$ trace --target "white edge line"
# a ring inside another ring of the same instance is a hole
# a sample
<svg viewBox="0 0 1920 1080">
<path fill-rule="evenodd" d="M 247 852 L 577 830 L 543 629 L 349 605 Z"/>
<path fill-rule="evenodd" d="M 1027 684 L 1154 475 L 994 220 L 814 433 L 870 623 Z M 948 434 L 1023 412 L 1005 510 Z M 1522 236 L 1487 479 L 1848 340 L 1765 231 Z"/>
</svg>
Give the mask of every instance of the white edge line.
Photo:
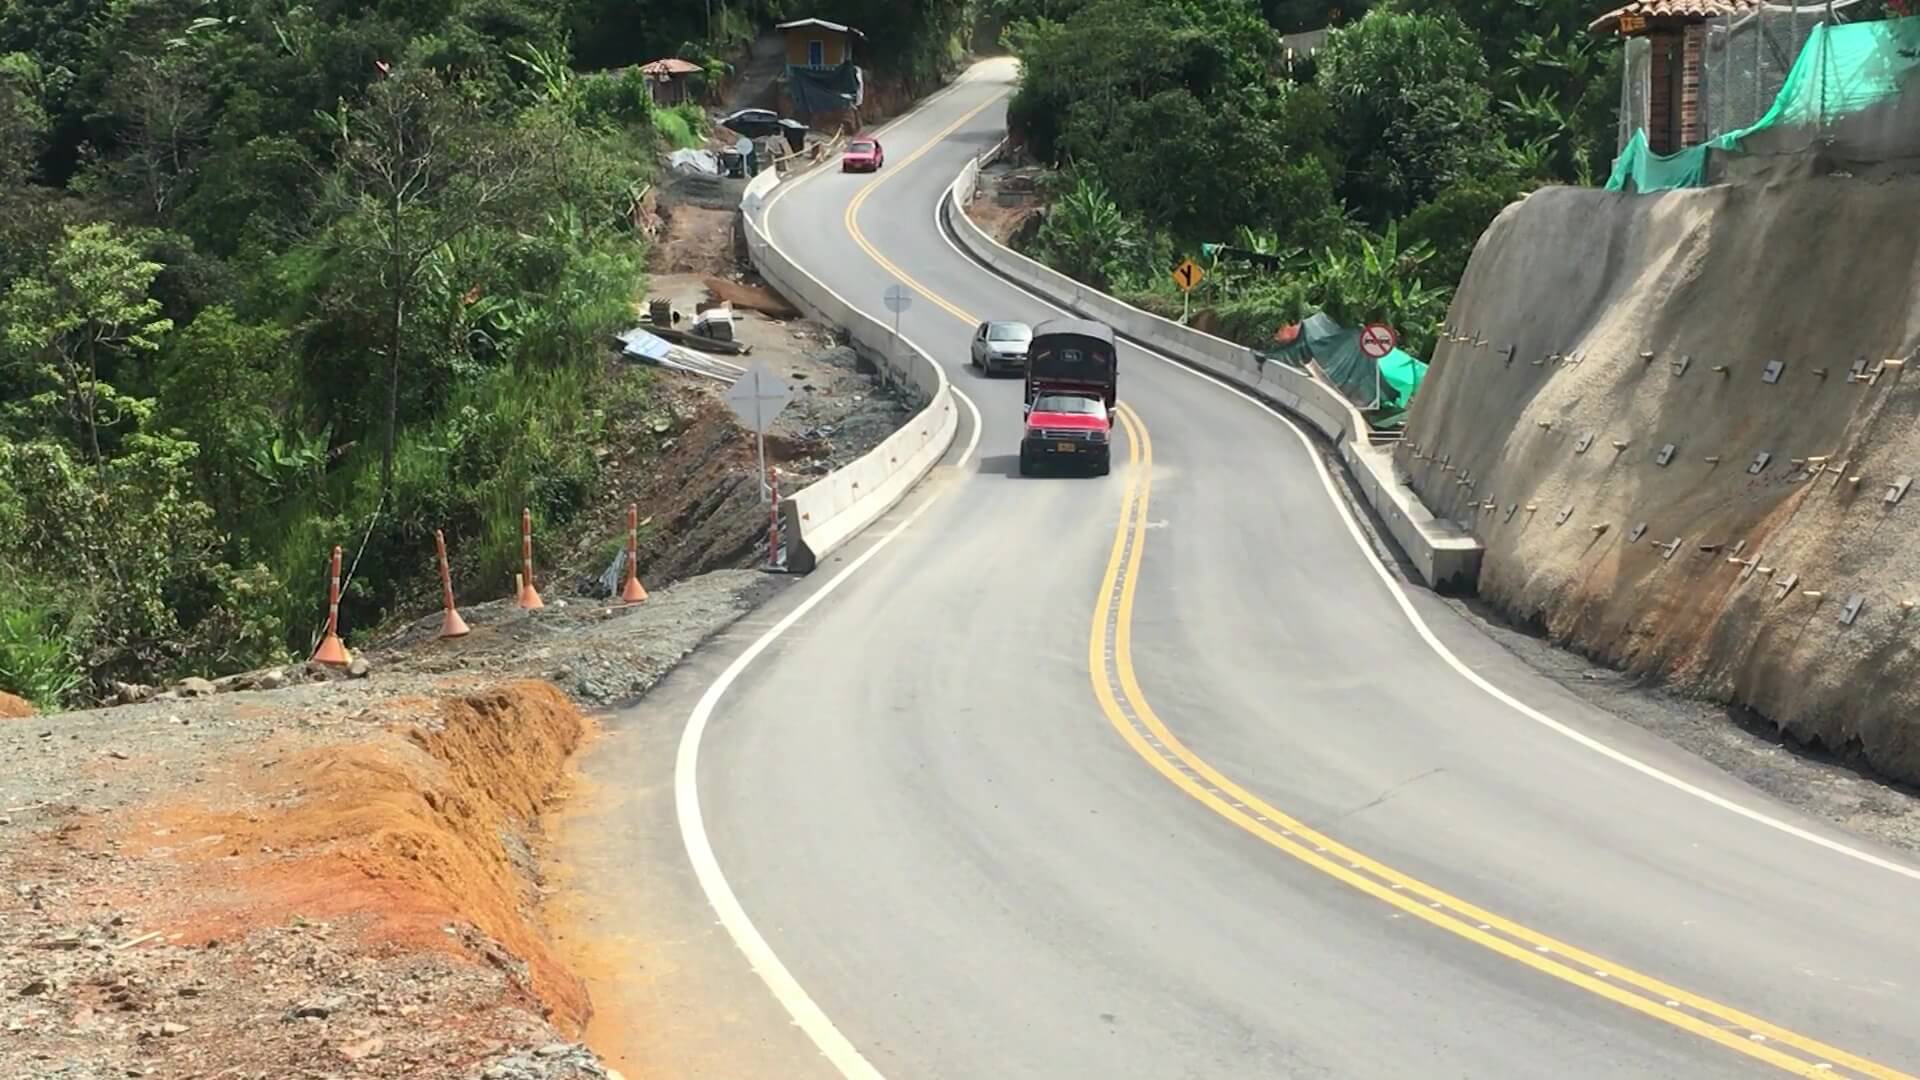
<svg viewBox="0 0 1920 1080">
<path fill-rule="evenodd" d="M 903 520 L 766 631 L 728 665 L 702 695 L 690 715 L 678 745 L 674 773 L 675 806 L 682 839 L 700 887 L 723 927 L 770 992 L 834 1067 L 848 1080 L 885 1080 L 882 1075 L 838 1029 L 785 966 L 748 915 L 721 869 L 706 831 L 698 791 L 698 767 L 701 742 L 716 706 L 735 681 L 768 647 L 911 526 L 945 493 L 937 490 Z M 962 466 L 977 451 L 983 420 L 975 402 L 949 380 L 949 392 L 960 400 L 973 416 L 972 435 L 956 464 Z M 785 191 L 823 170 L 816 170 L 783 187 L 761 209 L 768 242 L 799 270 L 799 265 L 780 248 L 771 227 L 771 207 Z M 894 120 L 895 124 L 930 106 L 951 87 Z M 851 310 L 860 311 L 823 282 L 815 281 Z M 903 336 L 903 341 L 932 360 L 934 356 Z"/>
<path fill-rule="evenodd" d="M 1754 822 L 1867 864 L 1920 882 L 1920 870 L 1797 826 L 1702 788 L 1606 744 L 1526 704 L 1496 686 L 1463 662 L 1442 642 L 1413 605 L 1404 588 L 1374 551 L 1309 436 L 1284 410 L 1212 374 L 1198 370 L 1156 349 L 1127 339 L 1126 344 L 1187 374 L 1211 383 L 1277 417 L 1300 440 L 1349 533 L 1417 633 L 1440 658 L 1476 687 L 1530 720 L 1657 781 Z M 937 233 L 957 254 L 984 273 L 1056 311 L 1070 316 L 1074 313 L 1011 278 L 980 265 L 979 260 L 959 247 L 948 234 L 941 219 L 943 206 L 953 199 L 958 175 L 934 208 Z"/>
<path fill-rule="evenodd" d="M 719 865 L 706 832 L 697 786 L 700 743 L 718 702 L 744 670 L 775 641 L 907 529 L 937 501 L 937 495 L 913 510 L 906 518 L 757 639 L 724 670 L 698 701 L 680 738 L 675 762 L 675 802 L 683 842 L 699 883 L 723 927 L 774 996 L 834 1067 L 848 1080 L 883 1080 L 882 1074 L 839 1031 L 780 960 L 741 905 Z"/>
</svg>

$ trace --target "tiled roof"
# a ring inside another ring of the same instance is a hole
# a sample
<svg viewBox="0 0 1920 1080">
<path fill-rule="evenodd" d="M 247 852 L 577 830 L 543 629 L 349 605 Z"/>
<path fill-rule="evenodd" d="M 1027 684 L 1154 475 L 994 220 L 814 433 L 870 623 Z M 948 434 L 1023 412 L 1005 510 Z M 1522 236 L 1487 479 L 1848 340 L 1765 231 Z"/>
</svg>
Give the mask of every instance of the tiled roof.
<svg viewBox="0 0 1920 1080">
<path fill-rule="evenodd" d="M 1623 16 L 1637 16 L 1644 19 L 1703 21 L 1730 15 L 1742 15 L 1759 8 L 1760 0 L 1636 0 L 1594 20 L 1587 29 L 1594 33 L 1611 33 L 1617 28 Z"/>
<path fill-rule="evenodd" d="M 641 65 L 641 72 L 650 75 L 667 75 L 696 73 L 702 70 L 698 65 L 679 58 L 663 58 Z"/>
</svg>

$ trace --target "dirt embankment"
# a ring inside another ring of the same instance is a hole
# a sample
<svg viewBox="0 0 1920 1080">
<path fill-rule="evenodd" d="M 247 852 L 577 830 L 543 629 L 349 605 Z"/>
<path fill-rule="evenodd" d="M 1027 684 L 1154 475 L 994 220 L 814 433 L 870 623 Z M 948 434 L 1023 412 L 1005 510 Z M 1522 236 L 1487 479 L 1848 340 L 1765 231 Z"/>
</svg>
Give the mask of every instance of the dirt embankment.
<svg viewBox="0 0 1920 1080">
<path fill-rule="evenodd" d="M 1044 221 L 1046 209 L 1040 186 L 1045 171 L 1038 166 L 1024 163 L 1024 156 L 1017 147 L 1013 152 L 1014 161 L 998 161 L 981 170 L 975 197 L 965 208 L 969 217 L 998 242 L 1020 250 L 1030 241 Z"/>
<path fill-rule="evenodd" d="M 81 722 L 82 713 L 39 720 L 38 754 L 21 747 L 11 756 L 64 759 L 58 781 L 84 789 L 101 803 L 28 802 L 0 816 L 0 867 L 9 886 L 0 896 L 0 1074 L 12 1077 L 281 1075 L 298 1061 L 332 1074 L 403 1077 L 548 1077 L 605 1076 L 589 1051 L 554 1039 L 581 1031 L 591 1011 L 583 985 L 555 957 L 537 918 L 536 817 L 559 789 L 570 756 L 589 732 L 580 711 L 552 685 L 527 680 L 441 700 L 393 696 L 340 726 L 258 724 L 237 717 L 234 705 L 212 699 L 179 705 L 165 723 L 175 732 L 201 725 L 223 752 L 183 757 L 147 752 L 126 726 Z M 119 801 L 116 773 L 189 772 L 145 798 Z M 26 775 L 6 798 L 32 798 L 26 786 L 51 778 Z"/>
<path fill-rule="evenodd" d="M 1667 679 L 1683 691 L 1753 709 L 1800 742 L 1853 758 L 1897 779 L 1920 781 L 1920 677 L 1911 607 L 1920 594 L 1920 492 L 1889 502 L 1888 493 L 1920 470 L 1920 373 L 1899 365 L 1920 339 L 1920 221 L 1912 213 L 1920 182 L 1863 183 L 1836 179 L 1637 196 L 1549 188 L 1504 211 L 1480 241 L 1450 312 L 1451 326 L 1486 343 L 1444 341 L 1412 411 L 1398 464 L 1430 507 L 1467 524 L 1488 546 L 1479 591 L 1503 613 L 1607 664 Z"/>
</svg>

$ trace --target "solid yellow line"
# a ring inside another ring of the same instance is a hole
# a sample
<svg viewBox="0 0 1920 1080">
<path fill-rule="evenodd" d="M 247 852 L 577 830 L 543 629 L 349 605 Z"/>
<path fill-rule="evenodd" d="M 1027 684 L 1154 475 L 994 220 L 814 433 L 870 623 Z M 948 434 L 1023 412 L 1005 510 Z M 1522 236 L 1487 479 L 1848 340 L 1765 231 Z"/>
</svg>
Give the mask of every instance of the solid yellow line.
<svg viewBox="0 0 1920 1080">
<path fill-rule="evenodd" d="M 866 254 L 894 277 L 970 327 L 977 324 L 979 320 L 920 283 L 879 252 L 866 238 L 857 223 L 857 214 L 866 201 L 881 184 L 931 150 L 954 131 L 1005 96 L 1005 92 L 995 95 L 962 115 L 951 124 L 934 135 L 907 157 L 885 172 L 873 178 L 848 202 L 844 217 L 844 224 L 849 235 Z"/>
<path fill-rule="evenodd" d="M 1305 825 L 1240 787 L 1185 747 L 1154 713 L 1139 686 L 1131 658 L 1131 624 L 1144 541 L 1152 473 L 1151 438 L 1138 414 L 1122 403 L 1116 414 L 1128 437 L 1128 481 L 1123 492 L 1121 515 L 1091 627 L 1088 656 L 1095 698 L 1115 730 L 1134 751 L 1174 785 L 1242 829 L 1301 862 L 1429 924 L 1569 984 L 1793 1074 L 1828 1079 L 1835 1073 L 1775 1049 L 1770 1043 L 1780 1043 L 1819 1057 L 1820 1061 L 1881 1080 L 1920 1080 L 1611 962 L 1496 915 L 1374 860 Z M 959 117 L 891 169 L 867 183 L 850 201 L 843 220 L 853 241 L 882 268 L 970 327 L 980 321 L 905 273 L 869 242 L 857 225 L 857 213 L 876 188 L 1005 95 L 997 95 Z M 1114 651 L 1111 665 L 1127 701 L 1148 731 L 1174 756 L 1225 796 L 1202 786 L 1153 748 L 1128 719 L 1108 679 L 1108 644 Z M 1769 1040 L 1762 1043 L 1662 1004 L 1667 999 Z M 1428 906 L 1432 902 L 1534 947 L 1529 949 Z M 1536 951 L 1540 947 L 1587 970 L 1575 970 Z M 1662 997 L 1661 1002 L 1626 991 L 1622 983 Z M 1111 643 L 1106 623 L 1117 615 Z M 1607 971 L 1605 980 L 1589 972 Z"/>
<path fill-rule="evenodd" d="M 1117 411 L 1129 440 L 1130 478 L 1108 571 L 1096 606 L 1090 658 L 1096 697 L 1110 722 L 1132 748 L 1174 784 L 1239 827 L 1302 862 L 1434 926 L 1580 988 L 1794 1074 L 1810 1077 L 1832 1077 L 1831 1071 L 1622 988 L 1625 982 L 1812 1055 L 1827 1063 L 1886 1080 L 1914 1080 L 1904 1074 L 1648 977 L 1501 918 L 1364 856 L 1301 823 L 1231 782 L 1181 743 L 1152 710 L 1140 688 L 1131 658 L 1131 624 L 1145 535 L 1153 468 L 1151 438 L 1145 425 L 1127 405 Z M 1227 795 L 1208 790 L 1153 750 L 1128 721 L 1107 684 L 1105 656 L 1108 618 L 1116 614 L 1112 665 L 1129 706 L 1166 750 Z M 1420 896 L 1593 970 L 1608 972 L 1607 979 L 1554 962 L 1543 955 L 1434 910 Z M 1125 574 L 1115 612 L 1113 592 L 1125 554 Z M 1401 889 L 1396 889 L 1355 872 L 1355 864 Z"/>
</svg>

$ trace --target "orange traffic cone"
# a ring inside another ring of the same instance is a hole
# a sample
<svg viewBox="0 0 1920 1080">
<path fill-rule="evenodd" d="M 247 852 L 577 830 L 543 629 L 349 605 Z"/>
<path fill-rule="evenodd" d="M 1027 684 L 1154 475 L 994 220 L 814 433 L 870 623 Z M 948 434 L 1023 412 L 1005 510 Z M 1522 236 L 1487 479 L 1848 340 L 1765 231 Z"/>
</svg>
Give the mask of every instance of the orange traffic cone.
<svg viewBox="0 0 1920 1080">
<path fill-rule="evenodd" d="M 544 603 L 534 584 L 532 545 L 532 526 L 530 509 L 523 509 L 523 543 L 522 547 L 523 565 L 517 602 L 520 607 L 527 610 L 537 610 L 544 607 Z"/>
<path fill-rule="evenodd" d="M 456 609 L 450 575 L 449 561 L 442 531 L 436 530 L 435 536 L 438 565 L 443 587 L 444 617 L 439 637 L 443 639 L 464 636 L 471 630 Z"/>
<path fill-rule="evenodd" d="M 347 666 L 352 660 L 338 633 L 338 613 L 341 577 L 342 549 L 336 545 L 332 550 L 329 598 L 329 611 L 326 631 L 312 658 L 314 662 L 334 666 Z"/>
<path fill-rule="evenodd" d="M 637 504 L 629 504 L 629 530 L 625 581 L 621 595 L 623 602 L 630 604 L 643 603 L 649 596 L 637 577 Z"/>
</svg>

